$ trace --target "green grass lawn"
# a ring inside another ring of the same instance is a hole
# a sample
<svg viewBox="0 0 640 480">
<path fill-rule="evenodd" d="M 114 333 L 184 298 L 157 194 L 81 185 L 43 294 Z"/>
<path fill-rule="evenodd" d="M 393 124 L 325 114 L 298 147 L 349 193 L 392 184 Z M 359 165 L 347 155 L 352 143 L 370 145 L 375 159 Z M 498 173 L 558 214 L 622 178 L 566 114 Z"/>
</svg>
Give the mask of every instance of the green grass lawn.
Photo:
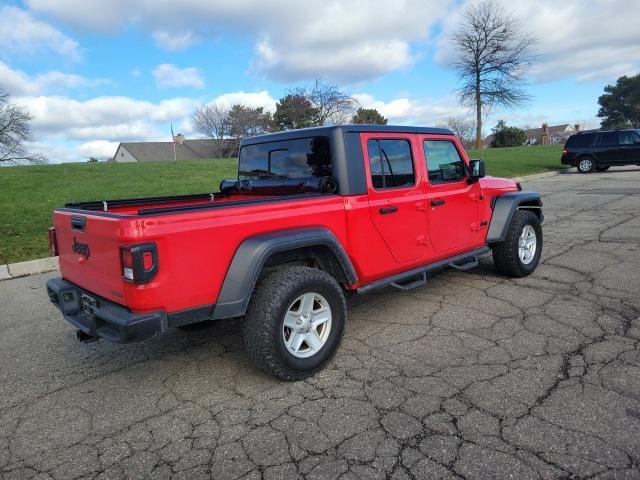
<svg viewBox="0 0 640 480">
<path fill-rule="evenodd" d="M 15 262 L 48 256 L 47 229 L 51 222 L 52 210 L 68 202 L 209 192 L 217 190 L 221 179 L 236 177 L 236 160 L 232 159 L 147 163 L 90 163 L 0 168 L 0 264 Z M 561 169 L 560 158 L 562 147 L 558 146 L 522 147 L 469 151 L 470 157 L 476 159 L 484 158 L 488 175 L 507 177 L 512 177 Z"/>
<path fill-rule="evenodd" d="M 499 177 L 514 177 L 563 169 L 567 167 L 560 163 L 561 154 L 563 147 L 560 145 L 551 145 L 547 146 L 514 147 L 506 148 L 495 148 L 480 150 L 468 150 L 469 157 L 473 159 L 484 159 L 486 166 L 486 171 L 487 175 Z"/>
<path fill-rule="evenodd" d="M 52 210 L 69 202 L 93 200 L 102 200 L 148 196 L 216 192 L 221 179 L 237 177 L 235 159 L 147 163 L 87 163 L 35 166 L 7 167 L 0 168 L 0 264 L 15 262 L 48 256 L 47 228 L 51 223 Z"/>
</svg>

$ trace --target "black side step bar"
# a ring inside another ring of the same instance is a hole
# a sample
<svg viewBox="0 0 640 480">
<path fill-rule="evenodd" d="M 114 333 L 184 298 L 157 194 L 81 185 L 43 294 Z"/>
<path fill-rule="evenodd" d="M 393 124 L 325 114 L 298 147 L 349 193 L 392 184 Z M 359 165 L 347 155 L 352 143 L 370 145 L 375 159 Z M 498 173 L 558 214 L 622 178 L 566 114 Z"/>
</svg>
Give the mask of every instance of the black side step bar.
<svg viewBox="0 0 640 480">
<path fill-rule="evenodd" d="M 357 289 L 357 293 L 365 293 L 389 286 L 405 291 L 420 287 L 426 283 L 426 275 L 445 268 L 450 267 L 460 270 L 467 270 L 478 265 L 478 257 L 484 256 L 490 252 L 490 248 L 486 246 L 481 248 L 467 252 L 404 272 L 380 279 L 365 285 Z"/>
<path fill-rule="evenodd" d="M 411 278 L 407 279 L 407 283 L 393 282 L 389 284 L 392 287 L 402 291 L 408 291 L 422 286 L 426 284 L 426 273 L 422 271 L 415 280 L 411 280 Z"/>
<path fill-rule="evenodd" d="M 479 265 L 478 257 L 479 256 L 475 255 L 469 259 L 466 263 L 459 265 L 455 263 L 450 263 L 448 266 L 453 268 L 457 270 L 464 271 L 474 268 Z"/>
</svg>

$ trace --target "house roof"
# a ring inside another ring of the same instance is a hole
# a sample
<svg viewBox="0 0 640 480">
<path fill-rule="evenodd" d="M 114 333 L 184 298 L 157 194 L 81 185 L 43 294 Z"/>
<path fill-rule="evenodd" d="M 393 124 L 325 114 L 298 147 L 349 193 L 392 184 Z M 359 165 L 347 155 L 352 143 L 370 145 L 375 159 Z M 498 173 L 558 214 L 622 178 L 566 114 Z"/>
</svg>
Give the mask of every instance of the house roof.
<svg viewBox="0 0 640 480">
<path fill-rule="evenodd" d="M 548 126 L 548 131 L 549 135 L 556 133 L 564 133 L 569 126 L 570 128 L 570 124 L 560 124 L 562 125 Z M 537 137 L 541 137 L 542 133 L 542 128 L 536 128 L 530 129 L 524 131 L 527 138 Z"/>
<path fill-rule="evenodd" d="M 137 160 L 141 162 L 164 161 L 174 161 L 174 149 L 173 142 L 126 142 L 121 144 L 118 148 L 123 147 Z M 218 144 L 216 140 L 208 139 L 194 139 L 190 140 L 186 140 L 181 144 L 176 142 L 175 149 L 175 160 L 213 159 L 219 157 L 218 148 Z"/>
</svg>

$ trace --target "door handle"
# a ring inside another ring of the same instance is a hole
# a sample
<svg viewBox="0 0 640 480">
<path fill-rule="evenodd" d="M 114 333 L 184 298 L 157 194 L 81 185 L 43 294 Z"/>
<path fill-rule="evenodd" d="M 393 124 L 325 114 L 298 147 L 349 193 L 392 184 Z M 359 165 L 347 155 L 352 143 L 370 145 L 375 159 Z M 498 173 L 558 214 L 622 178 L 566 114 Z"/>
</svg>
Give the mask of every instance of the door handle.
<svg viewBox="0 0 640 480">
<path fill-rule="evenodd" d="M 441 206 L 442 205 L 446 203 L 444 199 L 435 199 L 430 201 L 430 205 L 433 207 Z"/>
<path fill-rule="evenodd" d="M 398 207 L 396 206 L 391 206 L 387 207 L 383 207 L 379 209 L 379 213 L 383 215 L 391 214 L 396 212 L 398 209 Z"/>
</svg>

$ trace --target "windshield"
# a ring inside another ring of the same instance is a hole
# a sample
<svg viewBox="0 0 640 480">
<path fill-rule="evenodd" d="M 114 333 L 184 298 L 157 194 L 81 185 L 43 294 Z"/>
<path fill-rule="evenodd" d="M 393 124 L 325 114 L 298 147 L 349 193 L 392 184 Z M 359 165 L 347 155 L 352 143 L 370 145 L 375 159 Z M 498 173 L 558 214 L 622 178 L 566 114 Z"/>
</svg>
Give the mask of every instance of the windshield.
<svg viewBox="0 0 640 480">
<path fill-rule="evenodd" d="M 313 137 L 265 143 L 244 146 L 240 151 L 238 176 L 239 180 L 255 179 L 323 177 L 332 175 L 331 157 L 329 140 L 325 137 Z"/>
</svg>

